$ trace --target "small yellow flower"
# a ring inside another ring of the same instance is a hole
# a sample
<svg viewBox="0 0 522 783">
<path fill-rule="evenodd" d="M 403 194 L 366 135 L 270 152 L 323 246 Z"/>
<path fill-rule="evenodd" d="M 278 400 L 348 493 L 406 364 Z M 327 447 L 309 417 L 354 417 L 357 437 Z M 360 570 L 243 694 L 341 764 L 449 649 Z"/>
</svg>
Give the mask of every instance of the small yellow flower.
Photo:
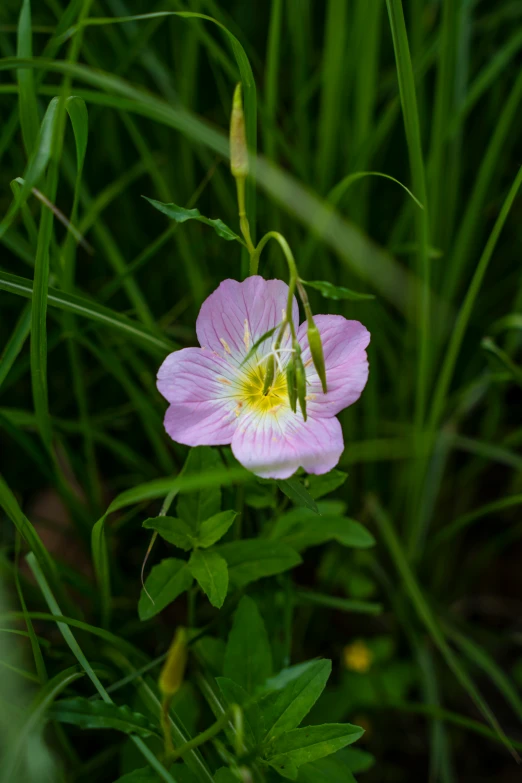
<svg viewBox="0 0 522 783">
<path fill-rule="evenodd" d="M 365 673 L 370 669 L 373 658 L 373 653 L 362 640 L 357 640 L 343 649 L 343 658 L 346 669 L 360 673 Z"/>
</svg>

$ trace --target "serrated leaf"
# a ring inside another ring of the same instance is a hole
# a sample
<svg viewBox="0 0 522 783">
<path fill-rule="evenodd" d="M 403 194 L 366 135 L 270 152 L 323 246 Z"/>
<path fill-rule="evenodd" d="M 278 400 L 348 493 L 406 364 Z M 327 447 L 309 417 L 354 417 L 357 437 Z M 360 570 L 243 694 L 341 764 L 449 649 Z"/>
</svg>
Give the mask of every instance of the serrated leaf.
<svg viewBox="0 0 522 783">
<path fill-rule="evenodd" d="M 251 701 L 246 708 L 244 706 L 251 698 L 243 687 L 228 677 L 217 677 L 216 681 L 228 706 L 236 704 L 243 708 L 244 725 L 247 741 L 251 748 L 261 741 L 261 717 L 258 704 Z"/>
<path fill-rule="evenodd" d="M 331 672 L 332 665 L 330 660 L 319 660 L 310 664 L 296 677 L 288 682 L 282 689 L 269 694 L 261 700 L 260 707 L 265 730 L 265 741 L 268 741 L 298 726 L 311 709 L 323 691 Z"/>
<path fill-rule="evenodd" d="M 214 515 L 201 523 L 198 536 L 198 546 L 205 548 L 210 547 L 223 537 L 233 523 L 238 514 L 234 510 L 229 510 Z"/>
<path fill-rule="evenodd" d="M 202 216 L 198 209 L 187 209 L 179 206 L 173 203 L 163 203 L 153 199 L 143 196 L 144 199 L 161 212 L 169 217 L 179 223 L 183 223 L 189 220 L 196 220 L 212 227 L 220 237 L 228 241 L 236 240 L 241 242 L 241 238 L 235 233 L 220 219 L 210 219 Z"/>
<path fill-rule="evenodd" d="M 361 728 L 350 724 L 325 724 L 318 726 L 309 726 L 284 733 L 272 741 L 266 748 L 266 756 L 268 763 L 282 774 L 281 770 L 298 768 L 304 764 L 312 762 L 334 753 L 359 739 L 365 731 Z"/>
<path fill-rule="evenodd" d="M 235 613 L 233 624 L 228 638 L 224 663 L 224 675 L 238 684 L 249 693 L 253 692 L 257 686 L 261 686 L 270 675 L 272 670 L 272 652 L 265 625 L 255 602 L 249 596 L 244 596 L 241 600 Z"/>
<path fill-rule="evenodd" d="M 201 522 L 217 514 L 221 508 L 221 488 L 217 486 L 180 495 L 177 504 L 177 516 L 183 519 L 197 534 Z M 200 446 L 190 450 L 180 475 L 184 477 L 210 472 L 214 469 L 222 469 L 222 464 L 218 453 L 210 447 Z"/>
<path fill-rule="evenodd" d="M 139 713 L 134 712 L 128 707 L 102 701 L 91 701 L 85 698 L 80 697 L 72 699 L 58 700 L 48 712 L 49 717 L 60 722 L 75 725 L 83 729 L 114 729 L 129 734 L 134 734 L 146 738 L 152 735 L 161 736 L 161 730 L 149 718 Z"/>
<path fill-rule="evenodd" d="M 186 562 L 175 558 L 169 558 L 162 561 L 152 569 L 141 592 L 138 607 L 139 618 L 143 621 L 149 619 L 159 613 L 190 587 L 193 578 Z"/>
<path fill-rule="evenodd" d="M 327 473 L 322 475 L 311 475 L 307 477 L 305 484 L 308 491 L 315 501 L 322 497 L 337 489 L 344 484 L 349 475 L 343 471 L 334 469 Z"/>
<path fill-rule="evenodd" d="M 340 286 L 336 286 L 327 281 L 307 281 L 301 280 L 301 283 L 308 287 L 319 291 L 323 297 L 333 300 L 345 300 L 358 301 L 375 299 L 374 295 L 356 292 L 350 289 Z"/>
<path fill-rule="evenodd" d="M 319 545 L 331 540 L 335 540 L 344 546 L 355 548 L 367 548 L 375 545 L 375 540 L 371 533 L 360 523 L 347 517 L 334 515 L 327 515 L 321 516 L 319 524 L 316 516 L 308 510 L 295 509 L 280 517 L 271 532 L 271 538 L 276 539 L 285 543 L 300 552 L 307 548 Z"/>
<path fill-rule="evenodd" d="M 277 480 L 276 482 L 281 491 L 297 506 L 307 508 L 316 514 L 320 514 L 316 503 L 314 499 L 299 479 L 295 477 L 283 480 Z"/>
<path fill-rule="evenodd" d="M 166 516 L 157 516 L 159 517 L 149 518 L 143 522 L 143 528 L 155 530 L 163 539 L 177 547 L 182 549 L 188 551 L 194 547 L 197 541 L 190 526 L 183 520 L 179 518 Z"/>
<path fill-rule="evenodd" d="M 212 605 L 220 609 L 223 604 L 228 590 L 228 568 L 225 559 L 215 552 L 196 549 L 192 554 L 189 561 L 188 566 L 192 574 L 207 596 Z"/>
<path fill-rule="evenodd" d="M 231 583 L 238 587 L 242 587 L 259 579 L 281 573 L 299 564 L 301 559 L 297 552 L 283 542 L 260 539 L 244 539 L 246 540 L 233 542 L 216 546 L 213 551 L 218 552 L 227 562 L 229 569 L 229 576 Z"/>
</svg>

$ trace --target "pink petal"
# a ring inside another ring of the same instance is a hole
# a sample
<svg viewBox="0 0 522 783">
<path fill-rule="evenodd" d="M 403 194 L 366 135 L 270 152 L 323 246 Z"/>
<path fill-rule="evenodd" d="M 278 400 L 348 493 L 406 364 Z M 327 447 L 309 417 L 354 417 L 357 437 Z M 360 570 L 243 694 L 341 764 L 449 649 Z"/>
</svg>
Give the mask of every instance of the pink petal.
<svg viewBox="0 0 522 783">
<path fill-rule="evenodd" d="M 328 418 L 334 416 L 357 400 L 365 386 L 368 378 L 368 361 L 365 349 L 370 342 L 370 333 L 360 322 L 346 319 L 339 315 L 316 315 L 314 319 L 321 336 L 325 360 L 328 392 L 323 394 L 321 383 L 313 364 L 307 338 L 307 325 L 303 322 L 298 331 L 298 340 L 303 349 L 302 358 L 306 368 L 307 380 L 307 411 L 311 417 Z"/>
<path fill-rule="evenodd" d="M 288 290 L 287 284 L 279 280 L 265 280 L 259 276 L 252 276 L 241 282 L 227 279 L 206 299 L 200 310 L 196 325 L 197 336 L 201 345 L 209 348 L 223 356 L 229 352 L 233 358 L 243 357 L 256 340 L 269 330 L 281 322 L 287 304 Z M 273 341 L 269 338 L 260 348 L 258 352 L 260 356 L 269 351 Z M 297 328 L 298 322 L 298 307 L 294 296 L 293 311 L 293 318 Z M 248 330 L 246 334 L 245 324 Z"/>
<path fill-rule="evenodd" d="M 337 418 L 323 419 L 310 419 L 305 423 L 300 412 L 295 414 L 289 410 L 281 414 L 248 412 L 241 417 L 232 441 L 232 451 L 240 463 L 257 475 L 264 478 L 288 478 L 301 466 L 309 473 L 320 474 L 330 471 L 338 462 L 344 448 L 341 426 Z"/>
<path fill-rule="evenodd" d="M 236 384 L 236 374 L 227 361 L 206 349 L 196 348 L 186 348 L 173 353 L 167 357 L 158 371 L 157 386 L 160 392 L 171 404 L 166 413 L 164 424 L 167 432 L 173 440 L 189 446 L 206 445 L 223 445 L 231 442 L 237 424 L 235 392 Z"/>
</svg>

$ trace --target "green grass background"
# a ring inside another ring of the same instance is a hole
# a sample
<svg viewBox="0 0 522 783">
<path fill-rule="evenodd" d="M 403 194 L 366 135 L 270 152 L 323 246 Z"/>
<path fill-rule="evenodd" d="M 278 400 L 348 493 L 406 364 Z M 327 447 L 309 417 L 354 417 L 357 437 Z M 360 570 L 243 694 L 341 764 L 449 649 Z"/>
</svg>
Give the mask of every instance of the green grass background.
<svg viewBox="0 0 522 783">
<path fill-rule="evenodd" d="M 26 629 L 28 640 L 2 633 L 4 686 L 26 694 L 2 694 L 3 703 L 35 696 L 34 715 L 45 708 L 47 676 L 74 677 L 75 658 L 52 622 L 34 620 L 44 645 L 38 644 L 26 611 L 68 615 L 99 630 L 104 619 L 89 546 L 92 526 L 119 492 L 179 472 L 187 451 L 167 440 L 162 427 L 163 403 L 155 388 L 155 372 L 169 349 L 195 344 L 194 322 L 201 303 L 223 278 L 245 276 L 249 260 L 198 222 L 176 227 L 149 206 L 140 195 L 191 207 L 238 230 L 235 186 L 227 168 L 227 127 L 234 84 L 243 81 L 249 144 L 259 155 L 247 195 L 247 211 L 256 239 L 269 230 L 282 231 L 293 249 L 302 278 L 329 281 L 376 298 L 331 302 L 310 291 L 314 312 L 333 312 L 361 320 L 372 333 L 369 383 L 359 403 L 342 414 L 346 446 L 340 465 L 350 476 L 336 495 L 376 535 L 377 547 L 361 554 L 330 545 L 309 553 L 295 580 L 322 595 L 325 606 L 298 606 L 290 619 L 293 659 L 332 656 L 337 668 L 323 710 L 327 719 L 361 719 L 368 730 L 362 746 L 377 758 L 362 781 L 512 781 L 521 773 L 502 742 L 502 729 L 513 747 L 522 737 L 520 586 L 522 469 L 520 330 L 522 326 L 520 155 L 522 4 L 514 0 L 315 0 L 187 0 L 78 2 L 4 0 L 0 8 L 0 439 L 1 564 L 6 628 Z M 131 643 L 142 665 L 166 651 L 175 624 L 185 618 L 185 603 L 146 628 L 136 619 L 140 564 L 149 541 L 140 525 L 148 505 L 142 502 L 111 518 L 107 539 L 113 585 L 112 622 L 106 661 L 94 631 L 77 631 L 87 662 L 99 662 L 110 685 Z M 47 740 L 69 768 L 67 780 L 116 780 L 122 744 L 112 736 L 70 735 L 61 727 Z M 341 650 L 356 638 L 386 640 L 388 653 L 365 674 L 342 680 Z M 21 557 L 30 549 L 53 585 L 59 608 L 54 612 Z M 67 216 L 89 244 L 80 243 L 30 191 L 34 185 Z M 261 274 L 286 278 L 285 262 L 276 246 L 262 256 Z M 28 727 L 30 768 L 52 763 L 45 744 Z M 335 598 L 381 603 L 381 615 L 341 610 Z M 114 24 L 120 17 L 149 13 L 149 18 Z M 382 173 L 410 188 L 422 208 L 396 183 Z"/>
</svg>

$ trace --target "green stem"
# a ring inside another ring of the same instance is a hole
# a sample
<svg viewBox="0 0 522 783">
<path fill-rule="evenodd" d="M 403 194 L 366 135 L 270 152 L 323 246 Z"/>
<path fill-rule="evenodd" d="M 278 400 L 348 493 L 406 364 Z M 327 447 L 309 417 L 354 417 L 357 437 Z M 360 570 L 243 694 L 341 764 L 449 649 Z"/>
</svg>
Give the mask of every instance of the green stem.
<svg viewBox="0 0 522 783">
<path fill-rule="evenodd" d="M 283 324 L 278 340 L 280 342 L 287 322 L 289 324 L 293 340 L 296 339 L 295 327 L 292 317 L 292 309 L 294 293 L 299 279 L 296 263 L 291 248 L 283 235 L 275 231 L 271 231 L 264 235 L 251 255 L 250 270 L 250 275 L 256 275 L 258 271 L 260 257 L 263 249 L 270 239 L 272 239 L 278 242 L 282 250 L 289 269 L 290 276 L 289 285 L 286 320 Z"/>
<path fill-rule="evenodd" d="M 223 713 L 219 719 L 206 730 L 166 755 L 165 763 L 170 765 L 179 758 L 203 744 L 218 734 L 226 725 L 237 709 L 237 705 L 234 705 Z"/>
<path fill-rule="evenodd" d="M 238 208 L 240 223 L 240 228 L 246 243 L 251 259 L 256 249 L 252 241 L 249 222 L 246 214 L 245 195 L 245 177 L 236 177 Z"/>
<path fill-rule="evenodd" d="M 171 694 L 164 697 L 162 702 L 160 719 L 164 740 L 164 744 L 165 756 L 168 757 L 175 752 L 174 749 L 170 725 L 170 708 L 172 700 Z"/>
</svg>

